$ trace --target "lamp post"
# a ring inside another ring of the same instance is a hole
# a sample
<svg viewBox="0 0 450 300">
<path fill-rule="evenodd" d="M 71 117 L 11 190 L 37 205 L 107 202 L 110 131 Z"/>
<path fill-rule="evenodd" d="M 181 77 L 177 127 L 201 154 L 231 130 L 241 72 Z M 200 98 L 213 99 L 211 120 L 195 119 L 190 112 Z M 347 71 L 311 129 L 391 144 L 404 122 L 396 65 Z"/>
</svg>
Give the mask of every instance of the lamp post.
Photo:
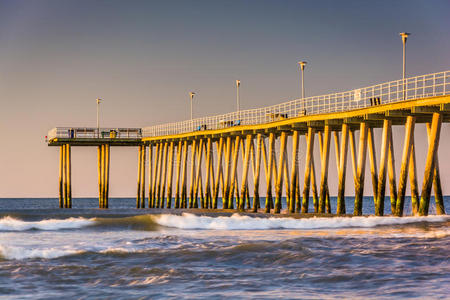
<svg viewBox="0 0 450 300">
<path fill-rule="evenodd" d="M 191 125 L 193 131 L 193 99 L 196 93 L 195 92 L 191 92 L 189 93 L 190 99 L 190 111 Z"/>
<path fill-rule="evenodd" d="M 298 64 L 300 68 L 301 74 L 301 94 L 302 100 L 303 114 L 305 111 L 305 105 L 304 100 L 305 96 L 304 79 L 304 70 L 307 63 L 306 61 L 299 61 Z"/>
<path fill-rule="evenodd" d="M 405 81 L 406 69 L 406 43 L 407 39 L 410 34 L 411 33 L 404 32 L 402 32 L 398 35 L 400 35 L 402 39 L 403 49 L 403 67 L 402 71 L 403 89 L 403 100 L 407 99 L 406 98 L 406 85 Z"/>
<path fill-rule="evenodd" d="M 96 99 L 97 107 L 97 138 L 101 137 L 100 136 L 100 132 L 99 117 L 99 110 L 100 102 L 103 100 L 99 98 Z"/>
<path fill-rule="evenodd" d="M 237 94 L 237 107 L 238 117 L 240 120 L 240 99 L 239 94 L 240 80 L 236 80 Z"/>
</svg>

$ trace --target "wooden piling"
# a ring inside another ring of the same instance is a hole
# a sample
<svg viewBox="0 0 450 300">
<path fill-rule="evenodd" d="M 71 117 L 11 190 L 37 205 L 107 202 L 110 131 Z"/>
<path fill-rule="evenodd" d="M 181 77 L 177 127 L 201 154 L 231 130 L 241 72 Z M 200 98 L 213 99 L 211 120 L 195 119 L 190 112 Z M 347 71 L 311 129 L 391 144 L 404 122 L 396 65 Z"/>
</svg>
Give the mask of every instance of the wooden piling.
<svg viewBox="0 0 450 300">
<path fill-rule="evenodd" d="M 377 165 L 376 160 L 376 155 L 374 137 L 373 129 L 371 126 L 368 130 L 368 138 L 369 158 L 370 166 L 372 183 L 374 207 L 376 206 L 376 202 L 378 183 Z"/>
<path fill-rule="evenodd" d="M 141 177 L 142 159 L 142 146 L 139 146 L 138 151 L 138 166 L 137 185 L 137 189 L 136 204 L 136 208 L 140 208 L 141 200 L 140 202 L 141 194 Z M 102 146 L 102 153 L 103 151 L 103 144 Z"/>
<path fill-rule="evenodd" d="M 389 151 L 389 147 L 391 131 L 391 126 L 392 122 L 389 120 L 384 120 L 383 123 L 382 141 L 381 145 L 380 162 L 379 176 L 378 181 L 377 192 L 375 196 L 374 195 L 375 201 L 375 216 L 383 216 L 384 212 L 385 191 L 386 175 L 386 166 L 388 162 Z"/>
<path fill-rule="evenodd" d="M 176 168 L 176 177 L 175 196 L 175 207 L 176 209 L 180 208 L 180 181 L 181 161 L 181 155 L 183 146 L 183 142 L 180 140 L 178 143 L 177 149 Z"/>
<path fill-rule="evenodd" d="M 354 215 L 358 216 L 362 215 L 362 209 L 364 188 L 365 172 L 367 146 L 368 125 L 363 121 L 360 125 L 360 137 L 358 154 L 357 175 L 357 182 L 355 186 L 355 198 L 354 211 Z"/>
<path fill-rule="evenodd" d="M 281 132 L 280 142 L 279 163 L 277 173 L 275 190 L 276 196 L 275 202 L 274 213 L 276 214 L 280 213 L 281 209 L 282 194 L 283 176 L 283 171 L 286 149 L 286 145 L 287 135 L 285 131 Z"/>
<path fill-rule="evenodd" d="M 205 162 L 206 166 L 205 173 L 206 171 L 205 186 L 205 205 L 204 203 L 205 208 L 210 208 L 209 205 L 211 196 L 210 185 L 210 179 L 211 157 L 212 145 L 212 141 L 210 137 L 207 138 L 206 149 L 206 160 Z"/>
<path fill-rule="evenodd" d="M 409 173 L 411 192 L 411 200 L 412 212 L 413 216 L 418 214 L 419 204 L 419 195 L 417 179 L 416 161 L 415 148 L 415 144 L 414 131 L 412 132 L 411 143 L 411 147 L 409 165 Z"/>
<path fill-rule="evenodd" d="M 391 214 L 395 214 L 397 198 L 396 176 L 395 167 L 395 161 L 394 148 L 393 142 L 392 127 L 389 127 L 390 134 L 389 137 L 389 142 L 388 163 L 388 169 L 390 196 L 391 210 Z"/>
<path fill-rule="evenodd" d="M 105 146 L 106 155 L 105 153 L 105 170 L 104 199 L 104 204 L 103 208 L 106 208 L 106 210 L 109 206 L 109 186 L 110 166 L 110 146 L 111 145 L 107 144 Z M 143 193 L 146 191 L 142 190 Z M 144 206 L 145 208 L 145 203 Z"/>
<path fill-rule="evenodd" d="M 284 150 L 285 154 L 284 152 L 283 171 L 283 180 L 286 192 L 285 191 L 287 207 L 287 211 L 289 211 L 290 201 L 291 201 L 290 196 L 291 196 L 290 189 L 290 175 L 288 167 L 288 160 L 287 145 Z M 287 135 L 286 139 L 286 141 L 288 137 Z"/>
<path fill-rule="evenodd" d="M 311 170 L 313 154 L 315 129 L 311 127 L 308 128 L 308 133 L 306 138 L 307 142 L 306 154 L 305 159 L 305 173 L 304 182 L 303 197 L 301 213 L 308 213 L 309 199 L 310 184 L 311 176 Z"/>
<path fill-rule="evenodd" d="M 405 130 L 404 145 L 402 157 L 402 161 L 399 180 L 399 186 L 398 195 L 395 212 L 396 216 L 402 216 L 403 214 L 405 194 L 407 181 L 408 169 L 410 158 L 410 153 L 412 144 L 412 140 L 415 124 L 415 116 L 407 116 L 406 121 Z"/>
<path fill-rule="evenodd" d="M 148 208 L 152 208 L 152 193 L 153 185 L 152 187 L 153 179 L 153 144 L 149 143 L 151 144 L 148 144 Z"/>
<path fill-rule="evenodd" d="M 244 201 L 246 197 L 247 179 L 248 174 L 249 170 L 250 155 L 253 136 L 251 134 L 247 134 L 249 135 L 246 135 L 245 144 L 245 149 L 243 149 L 244 154 L 245 153 L 243 162 L 242 166 L 243 168 L 242 173 L 241 194 L 239 203 L 238 208 L 240 211 L 244 211 L 245 209 Z"/>
<path fill-rule="evenodd" d="M 223 209 L 227 209 L 228 207 L 228 200 L 230 192 L 232 195 L 232 191 L 230 191 L 230 169 L 231 157 L 232 145 L 232 141 L 230 136 L 228 136 L 226 142 L 226 146 L 225 165 L 224 186 L 225 191 L 225 195 L 222 194 Z"/>
<path fill-rule="evenodd" d="M 320 190 L 319 209 L 319 213 L 324 213 L 325 211 L 325 203 L 327 194 L 328 184 L 328 170 L 329 160 L 330 138 L 330 129 L 328 125 L 325 125 L 324 130 L 324 134 L 323 149 L 321 157 L 322 164 L 321 165 L 321 183 Z"/>
<path fill-rule="evenodd" d="M 67 157 L 66 153 L 67 149 L 65 144 L 61 147 L 63 147 L 63 207 L 66 208 L 67 208 L 67 167 Z"/>
<path fill-rule="evenodd" d="M 162 169 L 163 169 L 162 165 L 163 153 L 163 145 L 164 145 L 161 141 L 159 146 L 158 161 L 158 165 L 156 179 L 156 189 L 155 204 L 156 208 L 160 208 L 161 198 L 161 187 Z"/>
<path fill-rule="evenodd" d="M 429 138 L 430 143 L 428 149 L 424 175 L 421 196 L 419 208 L 419 215 L 424 216 L 428 215 L 429 207 L 429 203 L 432 183 L 433 179 L 433 175 L 435 175 L 435 162 L 437 150 L 438 150 L 440 135 L 442 120 L 442 113 L 433 113 L 432 121 Z M 443 209 L 439 208 L 441 210 Z"/>
<path fill-rule="evenodd" d="M 167 179 L 167 160 L 168 146 L 168 142 L 165 142 L 164 145 L 163 162 L 162 166 L 163 166 L 162 172 L 161 183 L 161 194 L 159 206 L 160 208 L 164 208 L 165 200 L 165 191 Z"/>
<path fill-rule="evenodd" d="M 151 206 L 152 208 L 156 208 L 157 206 L 157 181 L 159 174 L 159 155 L 161 151 L 161 143 L 158 142 L 156 145 L 155 150 L 155 158 L 154 169 L 153 167 L 154 172 L 152 184 L 152 196 L 151 200 L 152 204 Z"/>
<path fill-rule="evenodd" d="M 141 170 L 141 197 L 141 203 L 140 208 L 145 208 L 145 193 L 146 195 L 145 188 L 145 184 L 146 180 L 145 175 L 145 171 L 146 151 L 146 146 L 142 144 L 142 158 L 141 165 L 142 163 Z M 106 146 L 107 154 L 107 158 L 106 160 L 107 166 L 106 170 L 108 171 L 106 173 L 108 177 L 109 162 L 108 164 L 109 156 L 109 145 Z M 106 204 L 108 200 L 106 196 Z M 105 194 L 108 195 L 108 193 Z"/>
<path fill-rule="evenodd" d="M 204 149 L 203 143 L 203 139 L 200 139 L 198 144 L 197 151 L 197 161 L 195 174 L 196 174 L 195 178 L 194 187 L 194 197 L 193 208 L 198 208 L 198 193 L 201 177 L 202 165 L 203 147 Z"/>
<path fill-rule="evenodd" d="M 187 206 L 187 189 L 186 185 L 187 177 L 187 160 L 188 144 L 189 146 L 188 141 L 184 140 L 183 153 L 182 161 L 183 169 L 182 174 L 181 193 L 181 208 L 186 208 Z"/>
<path fill-rule="evenodd" d="M 216 174 L 217 174 L 215 179 L 213 193 L 213 208 L 217 210 L 217 204 L 220 185 L 220 181 L 222 169 L 222 165 L 223 147 L 223 137 L 220 137 L 216 144 L 217 150 L 217 169 Z M 222 198 L 226 197 L 225 196 L 222 192 Z M 223 180 L 223 175 L 222 178 Z"/>
<path fill-rule="evenodd" d="M 256 141 L 256 157 L 254 162 L 253 162 L 255 166 L 255 171 L 253 175 L 254 181 L 254 186 L 253 207 L 253 212 L 257 212 L 260 205 L 259 186 L 260 182 L 259 178 L 260 178 L 261 156 L 261 148 L 262 136 L 261 134 L 257 134 Z"/>
<path fill-rule="evenodd" d="M 316 173 L 315 168 L 315 164 L 314 153 L 311 157 L 311 188 L 313 200 L 314 213 L 318 213 L 319 201 L 319 199 L 317 191 L 316 177 L 315 175 Z"/>
<path fill-rule="evenodd" d="M 194 180 L 196 176 L 195 173 L 195 161 L 197 148 L 197 144 L 196 140 L 193 140 L 191 148 L 191 159 L 190 178 L 190 184 L 189 203 L 189 208 L 194 208 Z"/>
<path fill-rule="evenodd" d="M 236 136 L 234 142 L 234 148 L 232 165 L 231 172 L 231 191 L 229 195 L 228 202 L 228 209 L 232 209 L 235 207 L 234 206 L 233 196 L 235 188 L 239 185 L 235 182 L 237 181 L 236 179 L 237 175 L 236 174 L 238 161 L 239 157 L 240 143 L 240 136 Z"/>
<path fill-rule="evenodd" d="M 341 147 L 339 153 L 339 159 L 338 182 L 338 186 L 337 207 L 336 214 L 341 215 L 346 214 L 345 195 L 345 184 L 346 178 L 347 160 L 348 146 L 349 126 L 345 122 L 342 126 Z"/>
<path fill-rule="evenodd" d="M 70 144 L 66 144 L 67 164 L 67 208 L 72 208 L 72 194 L 71 175 L 71 148 Z"/>
<path fill-rule="evenodd" d="M 98 160 L 97 158 L 98 166 L 98 181 L 99 199 L 99 208 L 103 208 L 103 201 L 102 190 L 103 192 L 102 185 L 102 147 L 100 144 L 98 147 L 97 145 L 97 150 Z"/>
<path fill-rule="evenodd" d="M 433 184 L 433 188 L 435 193 L 436 213 L 438 215 L 445 215 L 445 209 L 444 205 L 442 189 L 440 177 L 439 164 L 438 155 L 438 151 L 436 151 L 434 158 L 434 167 Z M 429 145 L 433 142 L 431 139 L 431 123 L 426 123 L 427 129 L 428 143 Z"/>
<path fill-rule="evenodd" d="M 296 188 L 298 180 L 298 153 L 299 135 L 299 131 L 295 130 L 293 131 L 292 142 L 292 155 L 291 168 L 291 172 L 290 193 L 291 191 L 289 206 L 288 208 L 291 214 L 295 212 L 296 199 L 295 201 L 296 195 Z"/>
<path fill-rule="evenodd" d="M 59 146 L 59 177 L 58 181 L 59 185 L 59 207 L 62 208 L 64 207 L 64 192 L 63 179 L 63 175 L 64 165 L 63 167 L 64 161 L 64 146 L 60 145 L 62 146 Z"/>
<path fill-rule="evenodd" d="M 166 204 L 167 204 L 166 208 L 171 209 L 172 195 L 173 167 L 174 147 L 174 142 L 172 141 L 170 142 L 169 151 L 168 171 L 167 184 L 167 197 Z"/>
</svg>

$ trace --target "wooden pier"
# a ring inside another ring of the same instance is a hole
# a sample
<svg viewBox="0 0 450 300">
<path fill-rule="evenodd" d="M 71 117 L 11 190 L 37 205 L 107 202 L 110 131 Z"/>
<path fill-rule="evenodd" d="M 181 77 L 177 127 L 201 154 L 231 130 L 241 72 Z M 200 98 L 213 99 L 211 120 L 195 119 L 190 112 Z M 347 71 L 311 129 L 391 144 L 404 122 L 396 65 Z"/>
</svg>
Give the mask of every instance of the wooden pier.
<svg viewBox="0 0 450 300">
<path fill-rule="evenodd" d="M 365 177 L 371 182 L 376 216 L 383 215 L 387 180 L 390 189 L 391 215 L 404 216 L 405 198 L 408 179 L 410 184 L 412 215 L 428 215 L 432 188 L 436 203 L 436 214 L 445 214 L 437 153 L 443 122 L 450 122 L 450 72 L 442 72 L 430 79 L 429 75 L 423 75 L 423 85 L 417 77 L 396 83 L 395 90 L 384 90 L 384 84 L 362 90 L 364 96 L 360 97 L 361 89 L 325 98 L 324 109 L 315 110 L 322 98 L 316 97 L 294 100 L 301 104 L 285 112 L 281 109 L 285 104 L 256 112 L 252 110 L 220 116 L 213 121 L 207 118 L 140 129 L 87 129 L 57 128 L 49 138 L 49 146 L 60 146 L 59 198 L 61 207 L 68 208 L 72 207 L 71 164 L 71 146 L 97 146 L 98 152 L 99 208 L 108 208 L 110 159 L 110 146 L 129 146 L 138 148 L 138 166 L 136 208 L 190 208 L 217 209 L 220 195 L 223 209 L 257 212 L 262 207 L 266 213 L 280 213 L 282 209 L 299 214 L 312 213 L 344 215 L 350 213 L 362 216 Z M 428 149 L 426 157 L 416 158 L 415 126 L 421 123 L 427 124 Z M 355 192 L 353 212 L 347 211 L 344 198 L 348 157 L 351 162 Z M 396 174 L 394 147 L 402 144 L 394 141 L 392 130 L 393 126 L 404 127 L 404 136 L 400 171 Z M 334 143 L 338 178 L 338 191 L 330 191 L 328 184 L 330 149 Z M 417 180 L 416 160 L 425 161 L 425 170 L 420 190 Z M 337 211 L 331 211 L 330 198 L 333 194 L 337 196 Z M 265 187 L 266 202 L 260 203 L 260 188 Z M 381 141 L 375 139 L 374 130 L 382 130 Z M 288 207 L 282 208 L 283 189 Z M 299 169 L 299 160 L 305 161 L 304 171 Z M 315 153 L 319 153 L 320 163 L 314 161 Z M 314 147 L 314 139 L 319 140 L 319 149 Z M 314 211 L 307 210 L 312 199 Z M 370 172 L 364 168 L 369 159 Z M 355 133 L 359 130 L 359 140 L 355 141 Z M 380 157 L 375 154 L 378 146 Z M 316 167 L 320 174 L 316 179 Z M 265 177 L 263 186 L 261 172 Z M 301 135 L 306 142 L 301 144 Z M 433 80 L 433 84 L 429 84 L 427 80 Z M 299 153 L 304 153 L 304 157 L 299 157 Z"/>
</svg>

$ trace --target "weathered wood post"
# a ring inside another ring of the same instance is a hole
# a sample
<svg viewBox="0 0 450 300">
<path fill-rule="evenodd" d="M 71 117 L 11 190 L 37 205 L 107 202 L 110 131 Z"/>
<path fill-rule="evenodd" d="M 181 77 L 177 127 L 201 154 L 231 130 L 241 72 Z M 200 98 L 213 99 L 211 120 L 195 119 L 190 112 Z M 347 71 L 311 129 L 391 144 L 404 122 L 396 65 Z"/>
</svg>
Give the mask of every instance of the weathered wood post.
<svg viewBox="0 0 450 300">
<path fill-rule="evenodd" d="M 59 186 L 59 207 L 62 208 L 64 207 L 64 188 L 63 183 L 64 157 L 64 146 L 60 145 L 62 146 L 59 146 L 59 176 L 58 180 Z"/>
<path fill-rule="evenodd" d="M 103 208 L 103 191 L 102 172 L 102 167 L 103 169 L 102 160 L 102 147 L 100 144 L 98 147 L 97 145 L 97 149 L 98 161 L 97 159 L 98 165 L 98 179 L 99 197 L 99 208 Z"/>
<path fill-rule="evenodd" d="M 395 214 L 397 216 L 402 216 L 403 214 L 405 194 L 407 181 L 408 169 L 410 157 L 410 153 L 412 144 L 412 140 L 415 124 L 415 116 L 408 116 L 406 120 L 405 132 L 404 145 L 402 157 L 402 161 L 399 180 L 399 188 Z"/>
<path fill-rule="evenodd" d="M 308 133 L 306 138 L 307 142 L 306 154 L 305 159 L 305 173 L 304 182 L 303 197 L 301 213 L 308 213 L 309 201 L 310 182 L 311 178 L 311 167 L 314 145 L 314 141 L 315 129 L 311 127 L 308 127 Z"/>
<path fill-rule="evenodd" d="M 259 178 L 260 178 L 261 156 L 261 148 L 262 136 L 259 132 L 259 134 L 257 134 L 256 143 L 256 157 L 254 162 L 253 162 L 255 166 L 255 171 L 253 175 L 254 181 L 254 188 L 253 207 L 253 212 L 257 212 L 260 205 L 259 186 L 260 182 Z M 253 145 L 252 148 L 254 148 Z M 252 158 L 254 157 L 253 155 Z"/>
<path fill-rule="evenodd" d="M 157 181 L 159 174 L 159 154 L 161 151 L 161 146 L 160 148 L 161 143 L 158 142 L 156 145 L 155 154 L 154 172 L 152 184 L 152 208 L 156 208 L 157 206 Z"/>
<path fill-rule="evenodd" d="M 390 196 L 391 210 L 391 214 L 395 214 L 397 198 L 396 176 L 395 167 L 395 158 L 393 144 L 393 140 L 392 129 L 390 126 L 389 130 L 390 132 L 388 160 L 388 170 L 389 182 Z"/>
<path fill-rule="evenodd" d="M 325 205 L 328 187 L 328 169 L 329 161 L 330 139 L 330 129 L 328 125 L 325 125 L 324 131 L 323 152 L 321 156 L 321 162 L 322 160 L 321 169 L 321 183 L 320 190 L 319 209 L 319 213 L 325 213 Z"/>
<path fill-rule="evenodd" d="M 141 170 L 141 203 L 140 208 L 145 208 L 145 180 L 146 182 L 145 175 L 145 171 L 146 151 L 146 146 L 142 145 L 142 158 L 141 165 L 142 163 Z M 109 145 L 107 145 L 107 160 L 106 158 L 107 166 L 107 176 L 108 178 L 109 168 L 109 161 L 108 163 L 109 157 Z M 108 200 L 109 199 L 106 199 L 106 204 Z M 108 193 L 105 194 L 108 195 Z M 107 189 L 108 191 L 108 186 Z"/>
<path fill-rule="evenodd" d="M 217 209 L 218 196 L 219 192 L 220 184 L 220 178 L 222 177 L 223 180 L 223 176 L 221 176 L 222 170 L 222 166 L 223 146 L 223 137 L 220 137 L 216 144 L 217 148 L 217 168 L 216 175 L 213 192 L 213 209 Z M 222 193 L 222 197 L 225 197 L 224 193 Z M 223 188 L 223 184 L 222 182 L 222 186 Z"/>
<path fill-rule="evenodd" d="M 292 142 L 292 155 L 291 168 L 291 172 L 290 193 L 291 191 L 289 206 L 289 210 L 290 214 L 295 212 L 296 198 L 296 190 L 298 179 L 298 151 L 299 137 L 299 133 L 298 129 L 293 131 Z"/>
<path fill-rule="evenodd" d="M 170 142 L 169 153 L 168 172 L 167 183 L 168 187 L 167 188 L 167 202 L 166 200 L 167 205 L 166 208 L 170 209 L 171 207 L 172 194 L 173 168 L 174 145 L 174 142 L 172 141 Z"/>
<path fill-rule="evenodd" d="M 385 188 L 386 178 L 386 166 L 388 162 L 390 137 L 391 133 L 391 126 L 392 122 L 389 120 L 384 120 L 383 123 L 382 141 L 381 145 L 380 164 L 378 183 L 377 192 L 375 196 L 375 216 L 382 216 L 384 213 Z"/>
<path fill-rule="evenodd" d="M 228 209 L 234 209 L 234 192 L 237 185 L 237 179 L 236 181 L 237 173 L 236 175 L 238 161 L 239 157 L 240 143 L 240 137 L 238 134 L 235 138 L 234 145 L 233 159 L 232 163 L 231 174 L 231 186 L 230 188 L 231 192 L 229 193 L 228 202 Z"/>
<path fill-rule="evenodd" d="M 375 145 L 373 129 L 372 127 L 369 127 L 368 132 L 368 138 L 369 158 L 370 166 L 372 183 L 374 207 L 377 205 L 377 197 L 378 179 L 376 157 Z"/>
<path fill-rule="evenodd" d="M 211 192 L 210 187 L 210 183 L 211 163 L 212 141 L 210 137 L 207 138 L 206 153 L 206 168 L 205 189 L 205 201 L 204 208 L 210 208 Z"/>
<path fill-rule="evenodd" d="M 202 159 L 204 146 L 203 145 L 203 139 L 200 139 L 197 149 L 196 153 L 198 162 L 196 166 L 194 186 L 194 193 L 193 208 L 198 208 L 198 191 L 200 184 L 201 180 L 201 176 L 202 168 L 201 170 L 202 164 Z"/>
<path fill-rule="evenodd" d="M 104 193 L 105 197 L 104 202 L 104 207 L 102 208 L 108 208 L 109 206 L 109 185 L 110 165 L 110 146 L 111 145 L 107 144 L 105 146 L 106 153 L 105 158 L 105 180 L 104 189 L 105 189 Z M 144 192 L 144 190 L 141 191 Z"/>
<path fill-rule="evenodd" d="M 268 146 L 268 152 L 266 156 L 266 151 L 264 139 L 262 142 L 263 152 L 264 163 L 265 167 L 266 185 L 266 194 L 265 213 L 270 213 L 270 209 L 273 207 L 272 188 L 272 183 L 273 167 L 274 167 L 273 160 L 273 156 L 275 139 L 275 135 L 272 131 L 269 135 Z"/>
<path fill-rule="evenodd" d="M 435 194 L 436 212 L 437 215 L 442 215 L 446 214 L 443 199 L 442 187 L 441 184 L 439 167 L 438 152 L 439 151 L 436 151 L 434 161 L 434 165 L 433 186 Z M 428 143 L 429 145 L 434 141 L 432 140 L 431 139 L 431 123 L 426 123 L 427 129 Z"/>
<path fill-rule="evenodd" d="M 349 126 L 345 122 L 342 126 L 341 146 L 340 150 L 338 178 L 338 190 L 337 205 L 337 209 L 336 214 L 341 215 L 346 214 L 345 195 L 345 184 L 346 176 L 347 160 L 348 146 Z"/>
<path fill-rule="evenodd" d="M 420 202 L 419 211 L 419 215 L 424 216 L 428 215 L 430 195 L 434 172 L 435 170 L 435 162 L 437 150 L 438 150 L 440 135 L 442 119 L 442 113 L 434 113 L 433 115 L 429 139 L 430 143 L 428 149 L 426 162 L 423 182 Z"/>
<path fill-rule="evenodd" d="M 228 209 L 228 199 L 230 192 L 232 195 L 233 191 L 230 191 L 230 173 L 231 153 L 232 143 L 231 136 L 228 136 L 226 141 L 226 145 L 225 166 L 224 184 L 225 190 L 225 195 L 222 195 L 223 209 Z"/>
<path fill-rule="evenodd" d="M 71 148 L 70 144 L 66 144 L 67 164 L 67 187 L 68 191 L 67 192 L 67 208 L 72 208 L 72 195 L 71 176 Z"/>
<path fill-rule="evenodd" d="M 414 131 L 412 132 L 411 143 L 411 147 L 409 165 L 409 173 L 411 192 L 411 198 L 412 212 L 413 216 L 418 214 L 419 204 L 419 195 L 417 179 L 416 162 L 415 148 L 415 144 Z"/>
<path fill-rule="evenodd" d="M 276 214 L 280 213 L 281 207 L 282 195 L 283 175 L 283 171 L 286 149 L 287 135 L 285 131 L 281 132 L 280 142 L 279 163 L 277 173 L 276 183 L 275 190 L 276 196 L 274 212 Z"/>
<path fill-rule="evenodd" d="M 165 200 L 165 191 L 167 179 L 167 162 L 168 146 L 168 142 L 165 142 L 164 145 L 163 161 L 162 166 L 163 166 L 162 170 L 161 185 L 161 190 L 160 205 L 159 203 L 160 208 L 164 208 Z"/>
<path fill-rule="evenodd" d="M 355 196 L 354 215 L 358 216 L 362 215 L 362 209 L 364 188 L 365 170 L 366 161 L 367 143 L 368 127 L 366 123 L 362 122 L 360 125 L 360 137 L 358 155 L 357 179 L 355 187 Z"/>
<path fill-rule="evenodd" d="M 163 165 L 162 161 L 163 157 L 163 146 L 164 146 L 163 142 L 160 142 L 158 157 L 158 166 L 156 180 L 156 191 L 155 202 L 156 208 L 161 208 L 163 207 L 160 207 L 161 199 L 161 182 Z"/>
<path fill-rule="evenodd" d="M 180 208 L 180 180 L 181 160 L 181 156 L 183 145 L 182 141 L 180 140 L 178 143 L 177 149 L 176 168 L 176 178 L 175 197 L 175 207 L 176 209 Z"/>
<path fill-rule="evenodd" d="M 141 179 L 142 157 L 142 146 L 140 145 L 138 149 L 138 167 L 137 186 L 137 191 L 136 204 L 136 208 L 140 208 L 141 200 L 140 202 L 141 194 Z M 102 153 L 104 149 L 102 144 L 102 146 Z M 103 157 L 104 157 L 103 153 L 102 156 Z M 102 159 L 103 161 L 105 160 L 103 159 Z"/>
<path fill-rule="evenodd" d="M 241 194 L 239 203 L 238 208 L 241 212 L 245 210 L 244 200 L 246 197 L 247 179 L 249 168 L 250 155 L 252 140 L 253 138 L 251 134 L 247 134 L 249 135 L 246 135 L 245 146 L 245 151 L 243 148 L 243 152 L 245 153 L 243 162 L 242 167 L 243 167 L 242 174 Z"/>
<path fill-rule="evenodd" d="M 181 200 L 182 198 L 181 208 L 186 208 L 187 206 L 187 188 L 186 184 L 187 178 L 187 157 L 188 147 L 189 145 L 187 140 L 184 141 L 183 152 L 183 159 L 182 157 L 183 163 L 182 161 L 183 167 L 182 176 L 182 180 L 181 187 L 182 185 L 181 194 L 182 192 Z"/>
<path fill-rule="evenodd" d="M 189 203 L 189 208 L 194 208 L 194 180 L 196 176 L 195 173 L 195 160 L 197 149 L 197 144 L 195 138 L 192 143 L 191 152 L 191 158 L 190 177 L 190 184 Z"/>
<path fill-rule="evenodd" d="M 152 191 L 153 173 L 153 144 L 151 143 L 149 143 L 149 152 L 148 159 L 149 163 L 148 168 L 149 177 L 148 182 L 148 207 L 151 208 L 152 208 L 152 201 L 151 199 L 152 195 Z"/>
</svg>

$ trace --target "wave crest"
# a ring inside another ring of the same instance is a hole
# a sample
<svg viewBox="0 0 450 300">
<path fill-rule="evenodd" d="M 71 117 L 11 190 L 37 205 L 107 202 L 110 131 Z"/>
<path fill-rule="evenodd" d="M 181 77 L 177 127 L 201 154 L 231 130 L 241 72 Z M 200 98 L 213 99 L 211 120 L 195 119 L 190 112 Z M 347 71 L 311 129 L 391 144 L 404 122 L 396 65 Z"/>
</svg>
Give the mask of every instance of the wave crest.
<svg viewBox="0 0 450 300">
<path fill-rule="evenodd" d="M 373 227 L 383 225 L 397 225 L 424 222 L 444 222 L 448 220 L 450 216 L 405 217 L 377 217 L 373 216 L 363 217 L 337 217 L 323 218 L 317 217 L 296 219 L 294 218 L 277 218 L 273 217 L 265 218 L 245 216 L 237 214 L 227 217 L 222 216 L 218 217 L 200 216 L 188 213 L 184 213 L 181 215 L 174 215 L 166 214 L 153 217 L 155 222 L 163 226 L 184 229 L 231 230 L 254 230 L 277 229 L 315 229 L 336 228 L 363 227 L 361 228 Z"/>
<path fill-rule="evenodd" d="M 65 229 L 73 229 L 85 227 L 95 224 L 95 219 L 88 219 L 80 217 L 76 218 L 71 217 L 66 219 L 50 219 L 38 221 L 25 221 L 8 216 L 0 219 L 0 231 L 25 231 L 34 229 L 37 230 L 42 230 L 51 231 Z"/>
</svg>

